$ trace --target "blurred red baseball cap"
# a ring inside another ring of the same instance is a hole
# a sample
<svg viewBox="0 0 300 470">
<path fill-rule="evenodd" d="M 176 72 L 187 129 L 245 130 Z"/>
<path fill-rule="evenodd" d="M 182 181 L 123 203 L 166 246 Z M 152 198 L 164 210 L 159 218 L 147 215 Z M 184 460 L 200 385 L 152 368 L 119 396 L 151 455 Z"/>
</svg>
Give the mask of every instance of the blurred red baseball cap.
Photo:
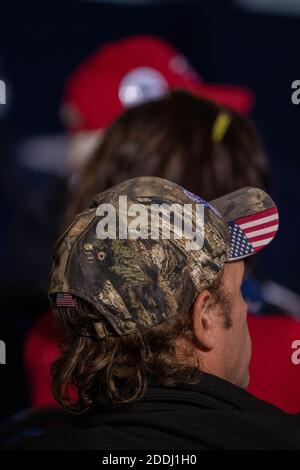
<svg viewBox="0 0 300 470">
<path fill-rule="evenodd" d="M 204 83 L 200 77 L 181 53 L 165 41 L 159 38 L 150 36 L 134 36 L 107 43 L 86 59 L 72 74 L 67 83 L 63 100 L 62 115 L 65 125 L 72 131 L 93 130 L 105 128 L 127 108 L 152 99 L 158 99 L 172 89 L 181 88 L 192 92 L 201 97 L 210 99 L 242 113 L 248 113 L 251 109 L 254 99 L 250 91 L 242 87 L 220 85 Z"/>
</svg>

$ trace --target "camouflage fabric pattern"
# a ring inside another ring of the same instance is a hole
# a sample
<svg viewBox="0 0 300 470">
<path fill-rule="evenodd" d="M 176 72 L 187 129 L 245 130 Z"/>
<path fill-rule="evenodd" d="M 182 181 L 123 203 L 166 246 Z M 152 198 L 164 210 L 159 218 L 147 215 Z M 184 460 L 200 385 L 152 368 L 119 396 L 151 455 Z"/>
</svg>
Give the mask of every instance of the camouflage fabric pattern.
<svg viewBox="0 0 300 470">
<path fill-rule="evenodd" d="M 118 213 L 119 197 L 126 195 L 128 199 L 128 206 L 138 203 L 148 207 L 152 204 L 191 204 L 193 207 L 203 201 L 174 183 L 156 177 L 141 177 L 126 181 L 94 197 L 91 207 L 77 216 L 69 228 L 57 243 L 50 279 L 49 295 L 63 292 L 85 299 L 99 311 L 99 324 L 103 315 L 118 335 L 130 334 L 147 329 L 173 318 L 188 309 L 200 291 L 209 286 L 220 275 L 229 256 L 229 233 L 227 223 L 206 203 L 204 210 L 204 243 L 202 248 L 197 250 L 187 250 L 185 238 L 155 239 L 102 239 L 97 238 L 96 231 L 99 218 L 96 213 L 98 205 L 108 203 L 112 204 Z M 117 214 L 122 218 L 130 218 L 127 214 Z M 191 217 L 191 224 L 194 228 L 195 218 Z M 159 225 L 158 230 L 160 234 L 163 226 Z M 173 236 L 176 229 L 172 226 Z"/>
<path fill-rule="evenodd" d="M 219 211 L 228 223 L 237 219 L 242 215 L 243 217 L 274 207 L 274 202 L 270 196 L 261 189 L 253 187 L 246 187 L 214 200 L 210 204 Z"/>
</svg>

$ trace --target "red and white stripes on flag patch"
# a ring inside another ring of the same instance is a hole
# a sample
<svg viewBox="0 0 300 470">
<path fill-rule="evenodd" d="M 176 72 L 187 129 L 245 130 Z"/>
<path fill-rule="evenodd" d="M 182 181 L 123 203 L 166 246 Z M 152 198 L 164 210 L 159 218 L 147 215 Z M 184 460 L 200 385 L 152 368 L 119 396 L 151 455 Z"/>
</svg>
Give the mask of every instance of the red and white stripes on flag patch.
<svg viewBox="0 0 300 470">
<path fill-rule="evenodd" d="M 254 252 L 258 251 L 271 242 L 275 235 L 278 229 L 279 223 L 279 217 L 277 207 L 273 207 L 265 210 L 239 219 L 233 222 L 238 225 L 242 230 L 253 247 Z"/>
<path fill-rule="evenodd" d="M 56 296 L 56 304 L 58 307 L 69 306 L 74 307 L 75 305 L 74 299 L 73 299 L 72 295 L 63 293 L 58 293 Z"/>
</svg>

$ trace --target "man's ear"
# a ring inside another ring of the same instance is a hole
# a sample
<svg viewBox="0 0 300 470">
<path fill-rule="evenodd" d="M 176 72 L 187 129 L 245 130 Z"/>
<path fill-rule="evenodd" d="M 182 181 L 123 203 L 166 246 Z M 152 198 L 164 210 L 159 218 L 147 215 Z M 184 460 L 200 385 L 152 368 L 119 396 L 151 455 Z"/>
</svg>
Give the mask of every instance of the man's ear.
<svg viewBox="0 0 300 470">
<path fill-rule="evenodd" d="M 209 291 L 205 289 L 198 295 L 194 303 L 192 314 L 193 327 L 194 333 L 196 337 L 202 346 L 204 351 L 210 351 L 215 347 L 217 339 L 217 324 L 219 315 L 216 315 L 217 306 L 212 303 L 212 295 Z"/>
</svg>

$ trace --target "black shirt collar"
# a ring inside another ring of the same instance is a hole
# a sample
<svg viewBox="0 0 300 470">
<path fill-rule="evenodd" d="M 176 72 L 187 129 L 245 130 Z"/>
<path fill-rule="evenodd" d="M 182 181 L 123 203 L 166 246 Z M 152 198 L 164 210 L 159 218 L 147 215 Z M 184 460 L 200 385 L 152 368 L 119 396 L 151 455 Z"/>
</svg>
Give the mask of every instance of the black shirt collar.
<svg viewBox="0 0 300 470">
<path fill-rule="evenodd" d="M 152 377 L 148 379 L 148 390 L 145 396 L 140 399 L 145 401 L 151 398 L 153 399 L 158 398 L 168 400 L 175 396 L 180 400 L 188 397 L 208 406 L 210 403 L 212 408 L 225 409 L 238 409 L 248 411 L 258 412 L 267 414 L 277 412 L 281 415 L 282 411 L 272 405 L 257 398 L 242 388 L 214 375 L 206 373 L 202 373 L 199 383 L 193 384 L 179 384 L 174 387 L 170 387 L 162 385 L 156 379 Z"/>
</svg>

